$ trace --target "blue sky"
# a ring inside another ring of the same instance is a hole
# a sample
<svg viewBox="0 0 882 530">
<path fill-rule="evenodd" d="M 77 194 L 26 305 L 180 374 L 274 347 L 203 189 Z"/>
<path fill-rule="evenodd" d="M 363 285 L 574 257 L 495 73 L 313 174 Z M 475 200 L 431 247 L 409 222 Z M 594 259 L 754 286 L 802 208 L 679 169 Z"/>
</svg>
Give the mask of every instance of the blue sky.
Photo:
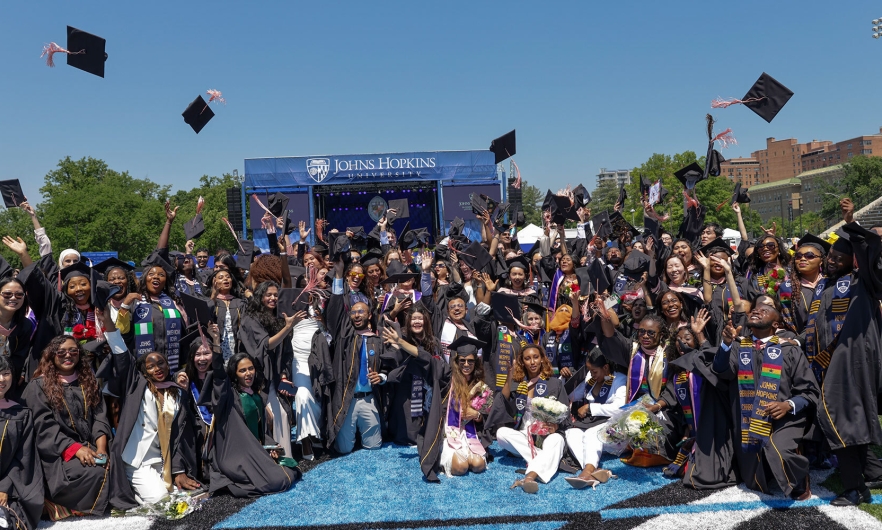
<svg viewBox="0 0 882 530">
<path fill-rule="evenodd" d="M 525 179 L 543 188 L 582 182 L 592 189 L 598 168 L 634 167 L 653 154 L 705 149 L 704 117 L 714 96 L 741 97 L 764 70 L 797 93 L 771 125 L 741 106 L 714 111 L 719 129 L 731 127 L 739 143 L 723 156 L 744 156 L 764 146 L 766 137 L 839 140 L 877 132 L 882 124 L 882 40 L 871 39 L 871 19 L 882 16 L 880 1 L 857 0 L 832 4 L 818 1 L 713 3 L 684 2 L 455 2 L 112 2 L 0 2 L 0 48 L 3 52 L 0 92 L 0 179 L 19 178 L 33 202 L 44 176 L 65 156 L 102 158 L 113 168 L 180 189 L 194 187 L 201 175 L 243 170 L 244 158 L 295 155 L 369 153 L 488 148 L 491 139 L 515 127 L 518 132 L 518 163 Z M 63 55 L 52 70 L 39 57 L 43 44 L 54 40 L 64 46 L 68 24 L 107 38 L 109 56 L 105 80 L 66 66 Z M 229 104 L 214 108 L 217 116 L 197 137 L 179 116 L 191 99 L 211 88 L 222 90 Z"/>
</svg>

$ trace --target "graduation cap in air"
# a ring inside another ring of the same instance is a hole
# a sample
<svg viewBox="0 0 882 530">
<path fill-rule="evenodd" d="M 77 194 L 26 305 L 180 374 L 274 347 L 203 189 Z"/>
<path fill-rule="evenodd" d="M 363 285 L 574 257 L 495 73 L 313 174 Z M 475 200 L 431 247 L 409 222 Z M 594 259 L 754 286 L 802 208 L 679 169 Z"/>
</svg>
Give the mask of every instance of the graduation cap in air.
<svg viewBox="0 0 882 530">
<path fill-rule="evenodd" d="M 742 188 L 741 184 L 740 182 L 736 182 L 734 190 L 731 199 L 718 204 L 716 210 L 720 212 L 724 207 L 734 205 L 736 202 L 742 204 L 749 203 L 750 199 L 747 188 Z"/>
<path fill-rule="evenodd" d="M 588 273 L 591 280 L 591 285 L 597 293 L 612 292 L 612 280 L 611 280 L 608 268 L 598 259 L 594 259 L 588 267 Z"/>
<path fill-rule="evenodd" d="M 417 229 L 410 230 L 405 234 L 402 235 L 402 247 L 406 249 L 411 249 L 420 246 L 428 245 L 429 239 L 429 234 L 426 228 L 415 228 Z"/>
<path fill-rule="evenodd" d="M 620 187 L 616 204 L 618 204 L 624 206 L 624 204 L 627 198 L 627 193 L 624 184 Z"/>
<path fill-rule="evenodd" d="M 480 194 L 480 197 L 484 202 L 487 206 L 487 210 L 491 212 L 491 213 L 495 211 L 499 203 L 490 197 L 484 194 Z"/>
<path fill-rule="evenodd" d="M 771 122 L 794 94 L 791 90 L 769 75 L 764 72 L 749 90 L 742 99 L 725 100 L 717 99 L 712 102 L 712 108 L 724 108 L 736 104 L 743 104 L 767 122 Z"/>
<path fill-rule="evenodd" d="M 111 269 L 116 268 L 120 268 L 128 272 L 134 271 L 135 267 L 129 263 L 114 257 L 111 257 L 93 266 L 93 269 L 106 276 L 107 272 Z"/>
<path fill-rule="evenodd" d="M 391 261 L 387 270 L 387 278 L 382 281 L 381 284 L 399 283 L 403 283 L 410 280 L 418 281 L 420 277 L 420 274 L 411 272 L 402 264 L 396 261 Z"/>
<path fill-rule="evenodd" d="M 515 324 L 515 319 L 521 320 L 521 307 L 517 296 L 515 295 L 493 292 L 491 295 L 490 305 L 493 312 L 493 319 L 500 323 Z"/>
<path fill-rule="evenodd" d="M 255 247 L 255 246 L 252 240 L 239 240 L 239 244 L 241 248 L 235 257 L 237 266 L 242 269 L 249 270 L 253 260 Z"/>
<path fill-rule="evenodd" d="M 507 202 L 503 202 L 498 205 L 494 212 L 493 217 L 493 222 L 495 226 L 499 227 L 503 225 L 505 215 L 510 209 L 511 205 Z M 511 219 L 509 222 L 511 223 Z"/>
<path fill-rule="evenodd" d="M 290 316 L 300 311 L 308 311 L 309 294 L 303 292 L 303 289 L 293 288 L 284 288 L 279 291 L 276 309 L 276 316 L 283 319 L 283 314 Z"/>
<path fill-rule="evenodd" d="M 48 54 L 47 65 L 54 66 L 53 53 L 65 53 L 67 57 L 67 64 L 83 71 L 104 78 L 105 62 L 108 56 L 105 52 L 106 40 L 67 25 L 67 49 L 63 48 L 54 43 L 44 46 L 43 53 L 41 57 Z"/>
<path fill-rule="evenodd" d="M 492 141 L 489 150 L 495 154 L 495 160 L 494 164 L 498 164 L 508 158 L 516 154 L 516 133 L 514 129 L 504 135 Z"/>
<path fill-rule="evenodd" d="M 625 259 L 623 265 L 623 273 L 630 278 L 639 281 L 643 274 L 649 270 L 650 259 L 649 256 L 638 250 L 631 250 Z"/>
<path fill-rule="evenodd" d="M 456 351 L 457 353 L 465 355 L 470 354 L 476 354 L 478 350 L 486 348 L 487 344 L 474 337 L 467 335 L 462 335 L 449 344 L 448 349 L 450 351 Z"/>
<path fill-rule="evenodd" d="M 541 299 L 535 294 L 531 294 L 523 297 L 522 304 L 524 306 L 529 310 L 531 310 L 539 315 L 539 316 L 544 318 L 545 313 L 547 309 L 542 303 Z"/>
<path fill-rule="evenodd" d="M 796 249 L 806 245 L 813 246 L 824 252 L 825 254 L 829 252 L 832 246 L 832 244 L 810 233 L 806 233 L 797 243 Z"/>
<path fill-rule="evenodd" d="M 187 240 L 193 240 L 201 236 L 205 231 L 205 227 L 202 214 L 198 213 L 195 217 L 185 222 L 184 227 L 185 235 Z"/>
<path fill-rule="evenodd" d="M 458 217 L 455 217 L 451 224 L 448 232 L 448 236 L 452 238 L 462 235 L 464 226 L 464 220 Z"/>
<path fill-rule="evenodd" d="M 351 248 L 351 242 L 344 232 L 333 232 L 328 234 L 328 240 L 330 252 L 333 261 L 337 261 L 343 254 L 350 252 Z"/>
<path fill-rule="evenodd" d="M 651 235 L 657 240 L 659 239 L 660 235 L 660 224 L 658 220 L 650 216 L 644 215 L 643 226 L 644 224 L 644 236 Z"/>
<path fill-rule="evenodd" d="M 604 210 L 604 211 L 593 216 L 591 221 L 596 235 L 602 239 L 607 239 L 612 235 L 613 229 L 608 211 Z"/>
<path fill-rule="evenodd" d="M 704 170 L 698 163 L 694 162 L 693 163 L 684 168 L 681 169 L 675 173 L 676 178 L 684 185 L 687 190 L 693 189 L 698 182 L 706 178 Z"/>
<path fill-rule="evenodd" d="M 640 177 L 640 196 L 648 196 L 650 187 L 653 185 L 652 182 L 641 174 Z"/>
<path fill-rule="evenodd" d="M 289 200 L 288 196 L 281 192 L 277 192 L 269 197 L 267 207 L 273 216 L 277 218 L 286 213 Z"/>
<path fill-rule="evenodd" d="M 716 238 L 698 250 L 707 257 L 714 253 L 721 252 L 725 252 L 728 256 L 732 256 L 734 252 L 729 244 L 721 238 Z"/>
<path fill-rule="evenodd" d="M 522 209 L 517 205 L 512 205 L 510 212 L 509 224 L 515 224 L 516 228 L 520 228 L 526 225 L 526 221 L 524 213 Z"/>
<path fill-rule="evenodd" d="M 396 214 L 392 216 L 387 213 L 387 221 L 390 223 L 397 219 L 409 218 L 409 205 L 407 199 L 393 199 L 388 202 L 388 208 L 396 210 Z"/>
<path fill-rule="evenodd" d="M 182 115 L 186 124 L 190 125 L 194 132 L 198 134 L 210 120 L 214 117 L 214 113 L 208 106 L 204 99 L 200 95 L 186 108 Z"/>
<path fill-rule="evenodd" d="M 488 206 L 486 201 L 483 199 L 484 195 L 474 194 L 470 194 L 470 204 L 472 212 L 476 215 L 481 215 L 485 212 L 490 210 Z"/>
<path fill-rule="evenodd" d="M 473 242 L 457 253 L 460 261 L 465 262 L 468 266 L 477 271 L 482 271 L 491 262 L 492 258 L 486 249 L 479 242 Z"/>
<path fill-rule="evenodd" d="M 686 214 L 680 226 L 679 232 L 678 236 L 690 242 L 696 241 L 699 237 L 703 226 L 706 213 L 706 209 L 703 204 L 696 207 L 691 207 L 687 208 Z"/>
<path fill-rule="evenodd" d="M 725 147 L 731 136 L 731 129 L 728 129 L 719 135 L 715 136 L 713 128 L 715 121 L 711 114 L 706 114 L 708 145 L 704 174 L 704 178 L 711 176 L 719 176 L 721 171 L 721 163 L 725 161 L 720 152 L 715 149 L 715 142 L 720 139 Z"/>
<path fill-rule="evenodd" d="M 585 187 L 581 184 L 580 184 L 573 189 L 573 193 L 575 201 L 577 207 L 583 207 L 591 202 L 591 197 L 589 193 Z"/>
<path fill-rule="evenodd" d="M 189 323 L 192 324 L 197 322 L 207 327 L 211 320 L 212 312 L 209 307 L 207 300 L 203 298 L 194 296 L 181 292 L 180 297 L 184 307 Z"/>
<path fill-rule="evenodd" d="M 639 236 L 640 232 L 623 217 L 620 212 L 614 211 L 609 215 L 609 221 L 612 227 L 612 231 L 611 235 L 613 239 L 618 239 L 623 233 L 630 233 L 633 238 Z"/>
<path fill-rule="evenodd" d="M 5 207 L 10 208 L 18 207 L 22 202 L 26 201 L 26 197 L 25 197 L 18 179 L 0 181 L 0 189 Z"/>
<path fill-rule="evenodd" d="M 543 205 L 543 211 L 549 211 L 551 215 L 551 222 L 559 224 L 564 224 L 567 220 L 580 221 L 577 211 L 578 207 L 572 203 L 568 197 L 555 195 L 548 189 Z"/>
</svg>

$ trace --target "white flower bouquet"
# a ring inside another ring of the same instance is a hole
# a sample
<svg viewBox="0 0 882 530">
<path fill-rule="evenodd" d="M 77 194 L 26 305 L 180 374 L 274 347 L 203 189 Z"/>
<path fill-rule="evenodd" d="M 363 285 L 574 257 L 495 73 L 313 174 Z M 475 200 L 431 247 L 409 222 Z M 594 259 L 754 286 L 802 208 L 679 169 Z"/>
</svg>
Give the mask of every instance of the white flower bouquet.
<svg viewBox="0 0 882 530">
<path fill-rule="evenodd" d="M 150 516 L 162 518 L 169 520 L 178 520 L 195 511 L 201 508 L 201 503 L 209 497 L 208 491 L 200 491 L 194 495 L 190 491 L 175 491 L 154 504 L 143 505 L 127 510 L 112 510 L 111 516 Z"/>
<path fill-rule="evenodd" d="M 568 405 L 558 401 L 555 397 L 550 397 L 546 398 L 540 397 L 534 397 L 531 402 L 531 409 L 532 417 L 537 421 L 549 424 L 558 424 L 569 416 L 569 409 Z"/>
<path fill-rule="evenodd" d="M 620 448 L 619 454 L 624 451 L 627 446 L 655 454 L 659 454 L 662 446 L 663 429 L 656 415 L 648 410 L 646 401 L 639 401 L 637 404 L 624 408 L 612 415 L 605 425 L 605 428 L 598 433 L 598 439 L 604 443 L 616 446 Z"/>
</svg>

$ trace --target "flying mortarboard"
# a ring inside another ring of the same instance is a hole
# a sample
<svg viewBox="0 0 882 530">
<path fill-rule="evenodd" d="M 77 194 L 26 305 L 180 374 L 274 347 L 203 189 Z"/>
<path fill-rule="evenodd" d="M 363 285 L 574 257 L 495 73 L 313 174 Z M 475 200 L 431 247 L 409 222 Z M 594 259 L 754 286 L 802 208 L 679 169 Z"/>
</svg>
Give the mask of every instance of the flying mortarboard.
<svg viewBox="0 0 882 530">
<path fill-rule="evenodd" d="M 640 175 L 640 196 L 644 196 L 648 195 L 650 187 L 652 186 L 652 182 L 646 178 L 642 175 Z"/>
<path fill-rule="evenodd" d="M 603 293 L 604 291 L 611 292 L 612 282 L 607 267 L 598 259 L 594 259 L 588 267 L 588 273 L 591 280 L 591 287 L 593 287 L 597 293 Z"/>
<path fill-rule="evenodd" d="M 640 232 L 623 217 L 620 212 L 614 211 L 609 216 L 609 221 L 612 227 L 611 237 L 614 239 L 618 239 L 623 234 L 629 232 L 634 237 L 640 235 Z"/>
<path fill-rule="evenodd" d="M 268 208 L 273 216 L 277 218 L 283 216 L 287 211 L 289 200 L 288 196 L 280 192 L 277 192 L 269 197 L 268 204 Z"/>
<path fill-rule="evenodd" d="M 593 216 L 591 221 L 596 235 L 602 239 L 608 238 L 613 233 L 613 229 L 608 211 L 604 210 L 604 211 Z"/>
<path fill-rule="evenodd" d="M 389 216 L 387 213 L 387 221 L 390 223 L 397 219 L 409 218 L 409 207 L 407 199 L 393 199 L 388 202 L 388 208 L 396 210 L 396 214 L 393 216 Z"/>
<path fill-rule="evenodd" d="M 240 251 L 235 255 L 237 267 L 248 271 L 253 260 L 255 247 L 253 241 L 243 239 L 238 241 L 241 247 Z"/>
<path fill-rule="evenodd" d="M 67 25 L 67 49 L 62 49 L 53 43 L 44 48 L 44 54 L 50 55 L 46 63 L 53 67 L 52 54 L 58 52 L 67 53 L 67 64 L 76 68 L 97 76 L 103 78 L 107 56 L 105 52 L 106 40 Z"/>
<path fill-rule="evenodd" d="M 649 268 L 650 260 L 649 256 L 638 250 L 631 250 L 625 259 L 623 265 L 623 273 L 630 278 L 639 281 L 643 273 L 648 272 Z"/>
<path fill-rule="evenodd" d="M 492 258 L 486 249 L 479 242 L 473 242 L 457 253 L 459 258 L 459 259 L 467 264 L 468 266 L 477 271 L 482 271 L 487 264 L 489 264 Z"/>
<path fill-rule="evenodd" d="M 484 202 L 487 206 L 487 210 L 491 212 L 491 213 L 495 211 L 499 203 L 495 201 L 495 200 L 484 194 L 480 194 L 480 197 Z"/>
<path fill-rule="evenodd" d="M 328 234 L 328 240 L 330 252 L 333 261 L 337 261 L 343 253 L 348 253 L 351 249 L 351 242 L 344 232 L 333 232 Z"/>
<path fill-rule="evenodd" d="M 451 224 L 448 232 L 448 236 L 452 237 L 456 237 L 462 235 L 462 231 L 464 227 L 464 220 L 458 217 L 455 217 Z"/>
<path fill-rule="evenodd" d="M 490 305 L 493 312 L 493 317 L 497 322 L 515 325 L 515 319 L 521 320 L 521 307 L 517 296 L 515 295 L 493 292 L 491 295 Z"/>
<path fill-rule="evenodd" d="M 730 200 L 721 203 L 716 207 L 717 211 L 719 211 L 726 206 L 730 206 L 735 204 L 736 202 L 742 204 L 749 203 L 750 199 L 747 188 L 742 188 L 740 182 L 736 182 L 733 194 Z"/>
<path fill-rule="evenodd" d="M 691 207 L 687 208 L 686 214 L 680 226 L 678 237 L 685 239 L 690 242 L 696 241 L 699 237 L 703 226 L 706 213 L 706 208 L 700 204 L 696 207 Z"/>
<path fill-rule="evenodd" d="M 717 99 L 712 102 L 712 108 L 724 108 L 736 104 L 743 104 L 766 121 L 770 123 L 787 103 L 794 93 L 764 71 L 759 78 L 741 100 L 727 100 Z"/>
<path fill-rule="evenodd" d="M 360 250 L 366 248 L 368 238 L 363 226 L 358 226 L 354 227 L 347 227 L 346 230 L 347 232 L 351 232 L 354 234 L 350 239 L 352 247 Z"/>
<path fill-rule="evenodd" d="M 581 206 L 583 207 L 591 202 L 591 197 L 589 193 L 585 187 L 581 184 L 580 184 L 573 189 L 573 193 L 577 207 Z"/>
<path fill-rule="evenodd" d="M 194 132 L 198 134 L 203 128 L 214 116 L 213 112 L 200 94 L 182 113 L 185 123 L 189 124 Z"/>
<path fill-rule="evenodd" d="M 619 204 L 623 206 L 627 198 L 627 193 L 624 184 L 620 187 L 619 192 L 618 198 L 617 200 L 617 204 Z"/>
<path fill-rule="evenodd" d="M 481 215 L 485 212 L 490 210 L 488 206 L 486 201 L 483 199 L 483 195 L 475 194 L 470 194 L 470 204 L 472 212 L 476 215 Z"/>
<path fill-rule="evenodd" d="M 693 163 L 681 169 L 675 173 L 676 178 L 684 185 L 687 190 L 692 190 L 698 182 L 706 178 L 703 168 L 698 163 L 694 162 Z"/>
<path fill-rule="evenodd" d="M 489 149 L 495 156 L 495 164 L 498 164 L 508 158 L 516 154 L 516 134 L 515 129 L 504 135 L 493 140 Z"/>
<path fill-rule="evenodd" d="M 523 212 L 521 208 L 517 205 L 513 205 L 510 211 L 509 224 L 515 224 L 516 227 L 520 228 L 526 225 L 526 220 Z"/>
<path fill-rule="evenodd" d="M 10 208 L 18 207 L 23 202 L 27 200 L 23 193 L 19 179 L 8 180 L 0 181 L 0 189 L 5 207 Z"/>
<path fill-rule="evenodd" d="M 578 207 L 572 203 L 568 197 L 556 195 L 548 189 L 543 206 L 543 210 L 549 211 L 551 215 L 551 222 L 559 224 L 564 224 L 567 220 L 580 221 L 577 211 Z"/>
<path fill-rule="evenodd" d="M 184 227 L 185 235 L 187 240 L 193 240 L 201 236 L 205 231 L 204 221 L 201 212 L 193 218 L 184 223 Z"/>
</svg>

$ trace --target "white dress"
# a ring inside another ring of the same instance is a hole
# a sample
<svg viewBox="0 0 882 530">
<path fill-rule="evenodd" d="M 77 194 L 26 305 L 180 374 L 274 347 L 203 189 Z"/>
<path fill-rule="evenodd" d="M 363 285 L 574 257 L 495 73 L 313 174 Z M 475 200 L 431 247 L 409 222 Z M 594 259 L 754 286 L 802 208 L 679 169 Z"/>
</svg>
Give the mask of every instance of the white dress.
<svg viewBox="0 0 882 530">
<path fill-rule="evenodd" d="M 314 398 L 309 363 L 312 346 L 312 340 L 319 327 L 318 322 L 310 317 L 299 322 L 294 326 L 292 336 L 293 360 L 292 365 L 293 383 L 296 388 L 294 408 L 296 417 L 297 435 L 298 442 L 309 436 L 320 439 L 321 406 Z"/>
</svg>

